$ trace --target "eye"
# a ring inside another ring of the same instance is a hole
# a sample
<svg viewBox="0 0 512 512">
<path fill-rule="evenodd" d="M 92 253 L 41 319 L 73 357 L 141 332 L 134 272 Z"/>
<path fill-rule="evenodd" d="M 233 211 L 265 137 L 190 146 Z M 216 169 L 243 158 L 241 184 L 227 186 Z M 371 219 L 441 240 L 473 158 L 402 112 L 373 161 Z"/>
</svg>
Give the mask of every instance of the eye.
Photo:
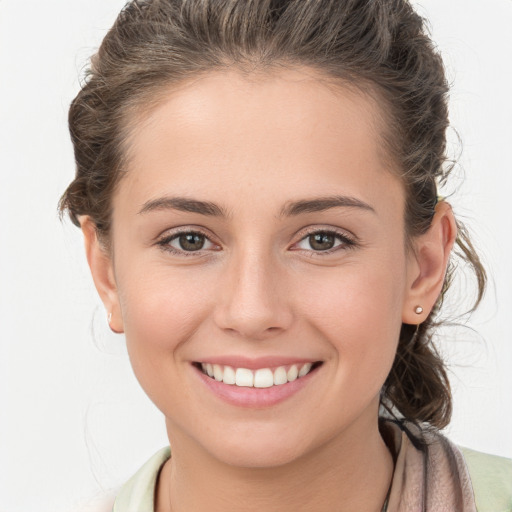
<svg viewBox="0 0 512 512">
<path fill-rule="evenodd" d="M 163 249 L 176 254 L 185 255 L 190 255 L 188 253 L 198 252 L 204 250 L 214 249 L 218 247 L 212 242 L 209 239 L 205 234 L 195 231 L 183 231 L 165 237 L 158 241 L 158 243 Z"/>
<path fill-rule="evenodd" d="M 348 237 L 348 236 L 335 231 L 323 230 L 316 230 L 318 231 L 311 232 L 301 240 L 299 242 L 296 246 L 297 249 L 319 252 L 330 253 L 342 248 L 347 248 L 355 245 L 355 241 Z"/>
</svg>

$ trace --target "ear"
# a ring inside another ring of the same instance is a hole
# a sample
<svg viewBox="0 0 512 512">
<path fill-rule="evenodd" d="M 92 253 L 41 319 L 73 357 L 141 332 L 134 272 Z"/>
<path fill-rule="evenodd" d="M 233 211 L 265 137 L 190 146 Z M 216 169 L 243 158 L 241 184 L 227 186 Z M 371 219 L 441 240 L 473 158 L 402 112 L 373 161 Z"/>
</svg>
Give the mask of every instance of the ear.
<svg viewBox="0 0 512 512">
<path fill-rule="evenodd" d="M 112 260 L 110 255 L 105 247 L 98 239 L 96 227 L 94 223 L 89 216 L 83 216 L 79 219 L 84 238 L 86 255 L 95 286 L 108 313 L 108 323 L 113 331 L 119 333 L 123 333 L 123 327 L 120 307 Z"/>
<path fill-rule="evenodd" d="M 451 250 L 455 242 L 457 234 L 457 227 L 451 206 L 444 201 L 440 201 L 437 205 L 431 225 L 428 231 L 414 240 L 414 248 L 409 257 L 407 283 L 407 292 L 402 313 L 402 322 L 408 324 L 418 324 L 424 321 L 430 313 L 441 293 Z M 419 315 L 415 310 L 419 306 L 424 310 Z"/>
</svg>

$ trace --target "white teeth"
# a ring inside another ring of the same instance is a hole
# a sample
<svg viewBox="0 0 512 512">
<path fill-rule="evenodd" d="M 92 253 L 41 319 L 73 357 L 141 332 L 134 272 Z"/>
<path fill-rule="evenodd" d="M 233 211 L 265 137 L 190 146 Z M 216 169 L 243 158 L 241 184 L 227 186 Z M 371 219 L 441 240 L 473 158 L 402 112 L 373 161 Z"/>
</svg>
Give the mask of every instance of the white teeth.
<svg viewBox="0 0 512 512">
<path fill-rule="evenodd" d="M 254 375 L 252 371 L 248 369 L 242 368 L 237 368 L 235 376 L 236 381 L 235 384 L 242 387 L 253 387 L 254 383 Z"/>
<path fill-rule="evenodd" d="M 280 385 L 285 384 L 288 382 L 286 369 L 283 367 L 279 367 L 275 370 L 274 375 L 274 385 Z"/>
<path fill-rule="evenodd" d="M 267 368 L 268 369 L 259 369 L 255 372 L 254 379 L 254 387 L 261 388 L 267 388 L 273 386 L 274 382 L 274 378 L 273 374 L 271 370 Z"/>
<path fill-rule="evenodd" d="M 305 363 L 301 368 L 298 374 L 299 377 L 302 377 L 306 375 L 311 370 L 312 364 L 313 363 Z"/>
<path fill-rule="evenodd" d="M 297 379 L 298 375 L 298 370 L 296 365 L 292 365 L 288 371 L 287 374 L 287 379 L 290 383 L 291 382 Z"/>
<path fill-rule="evenodd" d="M 232 367 L 228 366 L 225 366 L 224 369 L 223 381 L 225 384 L 234 385 L 236 382 L 236 376 L 235 371 Z"/>
<path fill-rule="evenodd" d="M 201 367 L 204 373 L 219 382 L 230 385 L 234 385 L 242 387 L 268 388 L 274 385 L 282 385 L 293 381 L 306 375 L 311 371 L 313 363 L 306 363 L 299 367 L 297 364 L 291 365 L 288 370 L 283 366 L 278 367 L 273 371 L 269 368 L 262 368 L 254 371 L 244 368 L 239 368 L 235 369 L 230 366 L 224 366 L 217 364 L 205 363 L 201 363 Z"/>
<path fill-rule="evenodd" d="M 213 372 L 215 380 L 220 381 L 224 380 L 223 379 L 223 371 L 220 365 L 214 364 L 213 367 Z"/>
</svg>

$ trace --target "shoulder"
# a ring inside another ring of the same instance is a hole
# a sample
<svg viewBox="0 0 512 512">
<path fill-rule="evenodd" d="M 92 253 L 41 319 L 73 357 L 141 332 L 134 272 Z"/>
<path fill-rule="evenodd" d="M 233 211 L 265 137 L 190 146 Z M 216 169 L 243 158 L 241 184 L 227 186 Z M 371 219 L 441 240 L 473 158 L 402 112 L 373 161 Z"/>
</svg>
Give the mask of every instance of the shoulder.
<svg viewBox="0 0 512 512">
<path fill-rule="evenodd" d="M 408 459 L 421 459 L 420 453 L 424 458 L 424 463 L 432 478 L 431 483 L 433 487 L 440 482 L 451 481 L 462 490 L 464 495 L 472 506 L 467 510 L 475 510 L 475 504 L 477 512 L 512 512 L 512 460 L 507 458 L 483 453 L 456 445 L 437 430 L 405 421 L 397 421 L 385 423 L 394 429 L 395 443 L 401 453 L 405 450 L 410 455 Z M 401 434 L 402 440 L 401 444 L 399 438 Z"/>
<path fill-rule="evenodd" d="M 475 497 L 476 504 L 478 512 L 512 512 L 512 460 L 507 458 L 486 454 L 463 447 L 459 447 L 468 468 Z"/>
<path fill-rule="evenodd" d="M 171 457 L 170 447 L 165 447 L 157 452 L 123 485 L 118 494 L 113 507 L 112 512 L 154 512 L 154 496 L 158 474 L 162 466 Z"/>
</svg>

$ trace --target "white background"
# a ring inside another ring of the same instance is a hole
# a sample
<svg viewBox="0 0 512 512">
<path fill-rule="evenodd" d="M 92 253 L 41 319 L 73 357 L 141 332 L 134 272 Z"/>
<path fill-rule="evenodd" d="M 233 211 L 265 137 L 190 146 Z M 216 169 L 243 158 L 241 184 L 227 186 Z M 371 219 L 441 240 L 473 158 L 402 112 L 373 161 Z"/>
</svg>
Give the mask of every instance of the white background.
<svg viewBox="0 0 512 512">
<path fill-rule="evenodd" d="M 80 232 L 68 222 L 60 223 L 55 210 L 59 197 L 73 176 L 74 163 L 66 125 L 67 107 L 78 90 L 78 80 L 87 57 L 92 53 L 124 2 L 120 0 L 0 0 L 0 512 L 68 512 L 123 483 L 151 454 L 166 443 L 163 418 L 143 394 L 131 373 L 122 338 L 109 333 L 86 266 Z M 512 213 L 512 85 L 512 0 L 422 0 L 420 10 L 431 20 L 434 38 L 443 52 L 453 88 L 451 99 L 451 120 L 463 140 L 464 151 L 450 191 L 457 191 L 451 200 L 459 217 L 468 224 L 484 257 L 493 280 L 481 310 L 469 321 L 476 333 L 467 328 L 452 328 L 445 331 L 442 349 L 450 359 L 455 401 L 454 418 L 447 434 L 458 443 L 484 451 L 512 457 Z M 459 298 L 468 295 L 466 283 L 459 281 Z"/>
</svg>

